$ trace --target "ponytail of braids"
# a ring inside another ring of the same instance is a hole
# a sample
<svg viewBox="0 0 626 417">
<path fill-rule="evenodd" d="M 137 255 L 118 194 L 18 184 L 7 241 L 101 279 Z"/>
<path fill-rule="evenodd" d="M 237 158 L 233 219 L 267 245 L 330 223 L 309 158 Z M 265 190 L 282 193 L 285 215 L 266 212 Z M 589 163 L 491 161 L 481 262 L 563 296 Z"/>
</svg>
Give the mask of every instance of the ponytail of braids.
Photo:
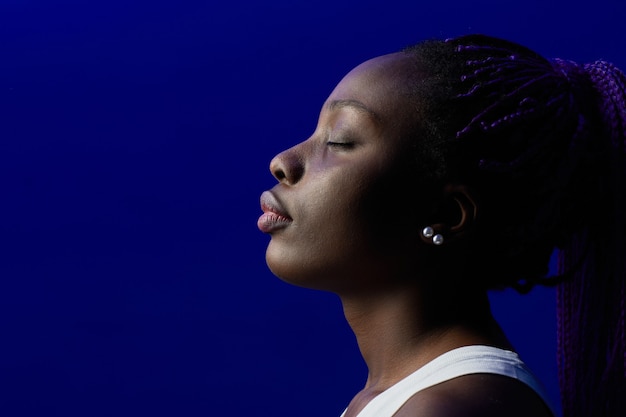
<svg viewBox="0 0 626 417">
<path fill-rule="evenodd" d="M 578 234 L 559 252 L 558 273 L 566 274 L 571 276 L 557 287 L 558 342 L 559 379 L 564 417 L 613 417 L 626 416 L 626 333 L 625 328 L 626 226 L 624 218 L 626 207 L 625 177 L 626 103 L 626 78 L 622 72 L 609 62 L 599 61 L 581 66 L 565 61 L 555 60 L 555 65 L 567 73 L 584 71 L 595 91 L 595 103 L 601 122 L 601 127 L 592 140 L 603 140 L 610 144 L 610 152 L 605 162 L 609 176 L 605 177 L 604 221 L 596 224 L 596 230 L 588 230 Z"/>
</svg>

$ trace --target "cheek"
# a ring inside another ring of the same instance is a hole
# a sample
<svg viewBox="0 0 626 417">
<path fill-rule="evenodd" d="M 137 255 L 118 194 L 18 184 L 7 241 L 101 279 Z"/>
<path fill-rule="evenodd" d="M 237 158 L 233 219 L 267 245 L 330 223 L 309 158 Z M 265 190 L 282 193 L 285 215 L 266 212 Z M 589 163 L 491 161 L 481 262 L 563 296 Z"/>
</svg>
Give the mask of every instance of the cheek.
<svg viewBox="0 0 626 417">
<path fill-rule="evenodd" d="M 394 249 L 411 242 L 419 237 L 416 231 L 421 230 L 418 219 L 418 206 L 420 202 L 416 198 L 413 184 L 399 173 L 392 172 L 384 176 L 378 177 L 368 185 L 367 192 L 363 193 L 358 209 L 359 215 L 371 236 L 371 240 L 376 243 L 377 248 L 383 250 Z"/>
</svg>

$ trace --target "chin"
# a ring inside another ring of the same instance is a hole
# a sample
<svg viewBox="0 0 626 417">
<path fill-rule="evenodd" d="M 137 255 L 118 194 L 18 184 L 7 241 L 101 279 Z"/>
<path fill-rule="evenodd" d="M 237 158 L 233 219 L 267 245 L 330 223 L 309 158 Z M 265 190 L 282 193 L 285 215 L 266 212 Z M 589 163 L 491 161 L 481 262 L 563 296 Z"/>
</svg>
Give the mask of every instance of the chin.
<svg viewBox="0 0 626 417">
<path fill-rule="evenodd" d="M 281 249 L 275 248 L 271 241 L 266 251 L 266 255 L 265 257 L 267 266 L 274 275 L 284 281 L 290 283 L 295 279 L 294 275 L 298 276 L 297 272 L 302 269 L 293 260 L 288 254 L 288 251 Z"/>
<path fill-rule="evenodd" d="M 273 274 L 281 280 L 292 285 L 304 288 L 327 291 L 333 291 L 333 281 L 331 275 L 304 263 L 289 256 L 284 251 L 277 254 L 268 247 L 266 254 L 266 262 L 268 267 Z"/>
<path fill-rule="evenodd" d="M 302 268 L 294 265 L 290 265 L 283 262 L 279 262 L 270 257 L 266 257 L 266 263 L 271 272 L 278 278 L 286 283 L 300 287 L 313 289 L 317 287 L 313 284 L 316 280 L 307 274 L 303 274 Z"/>
</svg>

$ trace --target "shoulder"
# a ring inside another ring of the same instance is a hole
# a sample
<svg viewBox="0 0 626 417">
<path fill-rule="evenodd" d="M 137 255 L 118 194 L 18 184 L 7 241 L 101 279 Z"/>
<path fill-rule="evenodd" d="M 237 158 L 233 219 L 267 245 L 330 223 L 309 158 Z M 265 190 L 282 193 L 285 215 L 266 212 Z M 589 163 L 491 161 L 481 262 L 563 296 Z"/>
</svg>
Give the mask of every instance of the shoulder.
<svg viewBox="0 0 626 417">
<path fill-rule="evenodd" d="M 550 411 L 541 398 L 530 388 L 520 381 L 504 376 L 489 374 L 473 374 L 459 377 L 434 386 L 417 393 L 398 410 L 394 417 L 490 417 L 494 416 L 521 417 L 553 417 Z"/>
</svg>

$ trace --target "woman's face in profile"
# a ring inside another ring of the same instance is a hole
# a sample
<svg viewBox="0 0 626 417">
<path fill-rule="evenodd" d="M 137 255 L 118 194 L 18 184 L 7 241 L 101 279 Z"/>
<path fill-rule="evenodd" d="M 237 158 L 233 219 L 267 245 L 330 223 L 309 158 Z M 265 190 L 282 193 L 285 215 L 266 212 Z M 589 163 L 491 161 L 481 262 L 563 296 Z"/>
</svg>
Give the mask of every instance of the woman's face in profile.
<svg viewBox="0 0 626 417">
<path fill-rule="evenodd" d="M 267 264 L 275 275 L 291 283 L 308 287 L 340 291 L 350 289 L 358 276 L 359 287 L 376 284 L 374 277 L 390 273 L 406 264 L 406 260 L 415 258 L 414 250 L 422 225 L 416 220 L 417 206 L 412 185 L 415 180 L 408 169 L 413 158 L 407 138 L 411 123 L 409 110 L 413 107 L 405 93 L 407 75 L 414 67 L 404 54 L 393 54 L 376 58 L 359 65 L 339 83 L 323 105 L 316 130 L 308 139 L 279 154 L 271 161 L 270 170 L 280 183 L 262 195 L 261 202 L 264 213 L 259 219 L 259 228 L 272 236 L 266 254 Z"/>
</svg>

